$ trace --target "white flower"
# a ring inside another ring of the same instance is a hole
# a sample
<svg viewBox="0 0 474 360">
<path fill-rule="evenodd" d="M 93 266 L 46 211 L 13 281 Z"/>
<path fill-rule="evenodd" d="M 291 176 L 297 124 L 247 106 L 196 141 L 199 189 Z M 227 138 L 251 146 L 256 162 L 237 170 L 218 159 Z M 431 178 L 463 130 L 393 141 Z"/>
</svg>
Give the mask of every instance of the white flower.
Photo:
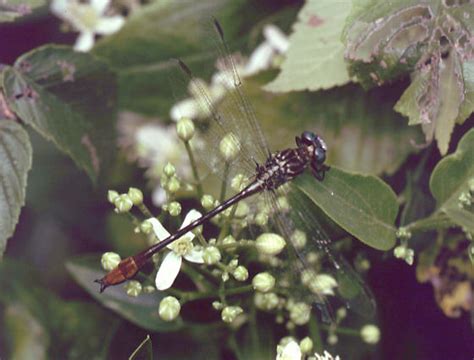
<svg viewBox="0 0 474 360">
<path fill-rule="evenodd" d="M 285 345 L 284 346 L 280 345 L 277 346 L 277 353 L 276 360 L 301 360 L 302 356 L 302 353 L 300 348 L 297 342 L 293 340 L 291 340 Z"/>
<path fill-rule="evenodd" d="M 115 33 L 124 25 L 125 19 L 121 16 L 104 16 L 111 0 L 92 0 L 88 3 L 84 3 L 76 0 L 53 0 L 51 4 L 51 11 L 60 18 L 67 22 L 76 30 L 81 33 L 78 38 L 74 47 L 75 51 L 88 51 L 93 48 L 95 34 L 108 35 Z"/>
<path fill-rule="evenodd" d="M 203 248 L 194 247 L 192 241 L 195 236 L 192 232 L 189 232 L 166 247 L 171 250 L 166 256 L 165 256 L 156 276 L 155 283 L 157 290 L 165 290 L 171 287 L 179 272 L 182 262 L 183 257 L 188 261 L 201 264 L 204 263 L 203 256 Z M 171 235 L 156 218 L 151 218 L 147 220 L 151 222 L 155 234 L 160 241 L 165 239 Z M 191 210 L 186 216 L 181 227 L 182 228 L 186 226 L 195 220 L 201 217 L 201 213 L 195 210 Z"/>
</svg>

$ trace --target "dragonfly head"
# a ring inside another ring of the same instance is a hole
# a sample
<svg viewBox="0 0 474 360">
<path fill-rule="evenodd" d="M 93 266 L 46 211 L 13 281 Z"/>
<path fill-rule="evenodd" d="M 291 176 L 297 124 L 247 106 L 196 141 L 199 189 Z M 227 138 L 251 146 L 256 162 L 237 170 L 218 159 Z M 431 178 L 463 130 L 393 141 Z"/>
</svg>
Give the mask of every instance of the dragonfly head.
<svg viewBox="0 0 474 360">
<path fill-rule="evenodd" d="M 317 135 L 312 132 L 304 131 L 300 137 L 295 138 L 298 147 L 303 147 L 309 150 L 309 154 L 311 163 L 313 167 L 319 167 L 325 162 L 326 158 L 326 154 L 327 148 L 325 143 L 323 139 Z"/>
</svg>

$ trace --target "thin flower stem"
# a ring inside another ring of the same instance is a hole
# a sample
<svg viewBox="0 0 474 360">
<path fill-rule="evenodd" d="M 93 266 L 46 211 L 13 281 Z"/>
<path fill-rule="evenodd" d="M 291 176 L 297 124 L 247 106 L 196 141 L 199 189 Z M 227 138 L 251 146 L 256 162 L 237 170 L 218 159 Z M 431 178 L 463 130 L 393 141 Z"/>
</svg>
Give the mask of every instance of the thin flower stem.
<svg viewBox="0 0 474 360">
<path fill-rule="evenodd" d="M 201 271 L 200 266 L 191 266 L 187 263 L 183 263 L 182 270 L 194 283 L 199 290 L 204 290 L 209 291 L 214 288 L 219 284 L 218 280 L 213 277 L 212 274 L 207 274 Z"/>
<path fill-rule="evenodd" d="M 154 216 L 144 203 L 142 203 L 138 205 L 139 210 L 148 218 L 150 218 L 154 217 Z"/>
<path fill-rule="evenodd" d="M 127 212 L 125 213 L 132 222 L 134 226 L 139 227 L 141 223 L 141 222 L 136 216 L 129 212 Z"/>
<path fill-rule="evenodd" d="M 339 327 L 339 326 L 334 329 L 330 326 L 326 325 L 321 325 L 321 328 L 328 331 L 333 331 L 339 334 L 351 336 L 360 337 L 360 331 L 355 329 L 343 327 Z"/>
<path fill-rule="evenodd" d="M 321 336 L 320 328 L 318 320 L 314 317 L 311 317 L 309 322 L 308 325 L 309 334 L 314 344 L 314 349 L 315 349 L 317 353 L 322 353 L 324 349 L 323 344 L 323 342 Z"/>
<path fill-rule="evenodd" d="M 183 302 L 188 302 L 197 300 L 201 299 L 212 298 L 218 298 L 220 291 L 216 290 L 217 291 L 201 292 L 192 292 L 182 293 Z M 248 293 L 254 291 L 252 285 L 247 285 L 240 287 L 231 289 L 227 289 L 225 293 L 226 296 L 231 296 Z"/>
<path fill-rule="evenodd" d="M 227 162 L 226 161 L 224 168 L 223 174 L 223 178 L 220 195 L 219 200 L 222 203 L 225 199 L 227 184 L 229 173 L 230 168 L 230 164 Z"/>
<path fill-rule="evenodd" d="M 238 204 L 235 204 L 231 209 L 231 211 L 229 215 L 225 220 L 220 232 L 218 236 L 218 241 L 222 240 L 227 234 L 228 234 L 231 222 L 234 216 L 237 209 Z"/>
<path fill-rule="evenodd" d="M 438 212 L 435 212 L 430 216 L 413 222 L 403 227 L 407 230 L 412 233 L 430 230 L 436 230 L 459 226 L 452 222 L 446 214 Z"/>
<path fill-rule="evenodd" d="M 193 266 L 193 270 L 201 275 L 210 283 L 211 283 L 216 286 L 220 283 L 219 279 L 214 276 L 211 272 L 204 268 L 200 266 Z"/>
<path fill-rule="evenodd" d="M 188 155 L 192 170 L 194 179 L 196 183 L 196 186 L 197 194 L 200 200 L 203 196 L 203 190 L 201 181 L 198 172 L 197 167 L 192 150 L 190 146 L 189 141 L 185 141 L 184 144 Z"/>
</svg>

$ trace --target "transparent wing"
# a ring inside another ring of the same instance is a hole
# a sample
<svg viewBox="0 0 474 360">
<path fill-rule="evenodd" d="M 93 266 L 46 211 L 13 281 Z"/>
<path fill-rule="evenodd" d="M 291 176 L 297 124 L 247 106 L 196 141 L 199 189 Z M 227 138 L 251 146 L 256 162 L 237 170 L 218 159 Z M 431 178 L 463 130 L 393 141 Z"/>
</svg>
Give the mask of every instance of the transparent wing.
<svg viewBox="0 0 474 360">
<path fill-rule="evenodd" d="M 203 160 L 213 172 L 221 175 L 225 173 L 229 176 L 239 173 L 249 176 L 255 173 L 256 163 L 263 164 L 270 153 L 252 107 L 242 92 L 242 84 L 235 61 L 229 52 L 219 25 L 215 22 L 215 27 L 214 45 L 217 49 L 218 57 L 216 61 L 218 70 L 210 85 L 193 75 L 192 70 L 181 60 L 176 60 L 176 66 L 190 90 L 195 104 L 208 121 L 196 120 L 195 123 L 199 130 L 203 141 L 200 151 Z M 231 138 L 238 149 L 238 154 L 230 160 L 225 160 L 219 152 L 220 143 L 226 136 Z"/>
<path fill-rule="evenodd" d="M 375 312 L 375 302 L 373 296 L 355 271 L 347 262 L 342 255 L 336 254 L 330 249 L 331 241 L 320 225 L 314 214 L 314 206 L 308 198 L 297 188 L 288 184 L 281 188 L 278 200 L 274 193 L 272 202 L 281 203 L 281 199 L 287 199 L 288 207 L 286 208 L 280 204 L 276 205 L 278 211 L 275 215 L 277 227 L 291 246 L 291 251 L 297 255 L 289 258 L 291 262 L 295 257 L 298 262 L 295 266 L 300 274 L 299 284 L 305 285 L 299 287 L 307 292 L 302 298 L 312 298 L 322 312 L 323 320 L 333 320 L 333 308 L 342 302 L 345 306 L 366 317 L 372 317 Z"/>
</svg>

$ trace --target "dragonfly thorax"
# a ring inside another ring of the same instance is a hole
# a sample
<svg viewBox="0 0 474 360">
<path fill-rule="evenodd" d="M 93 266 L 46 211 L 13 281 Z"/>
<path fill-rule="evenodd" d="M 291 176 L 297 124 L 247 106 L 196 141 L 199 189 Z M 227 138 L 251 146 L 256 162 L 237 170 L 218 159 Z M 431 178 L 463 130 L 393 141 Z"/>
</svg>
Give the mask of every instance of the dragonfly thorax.
<svg viewBox="0 0 474 360">
<path fill-rule="evenodd" d="M 296 148 L 282 150 L 274 154 L 268 158 L 264 165 L 258 165 L 256 178 L 265 189 L 270 190 L 275 189 L 299 175 L 309 166 L 314 174 L 318 179 L 322 179 L 326 168 L 324 164 L 326 156 L 326 146 L 323 140 L 314 134 L 309 132 L 304 132 L 300 137 L 296 137 Z"/>
</svg>

